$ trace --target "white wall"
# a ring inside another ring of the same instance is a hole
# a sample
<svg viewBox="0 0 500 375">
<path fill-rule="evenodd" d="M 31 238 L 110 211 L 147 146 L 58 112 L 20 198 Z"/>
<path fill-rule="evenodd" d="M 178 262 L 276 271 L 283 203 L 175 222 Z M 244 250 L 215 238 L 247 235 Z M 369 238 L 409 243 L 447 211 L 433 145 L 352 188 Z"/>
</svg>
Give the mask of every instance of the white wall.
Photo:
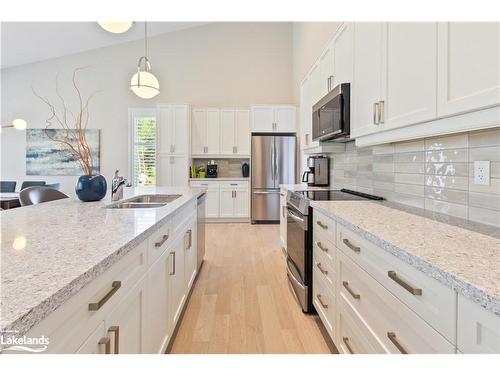
<svg viewBox="0 0 500 375">
<path fill-rule="evenodd" d="M 74 68 L 89 66 L 79 77 L 80 86 L 86 95 L 94 91 L 99 91 L 91 103 L 89 128 L 101 128 L 101 172 L 109 181 L 115 169 L 120 169 L 126 175 L 128 147 L 127 108 L 151 106 L 164 102 L 183 102 L 198 106 L 248 106 L 252 104 L 281 103 L 293 103 L 292 40 L 292 23 L 215 23 L 154 37 L 149 42 L 150 57 L 155 75 L 159 78 L 161 94 L 151 100 L 143 100 L 135 96 L 129 89 L 130 78 L 135 71 L 138 58 L 143 54 L 143 41 L 133 42 L 42 62 L 2 70 L 1 105 L 1 123 L 7 123 L 18 116 L 27 120 L 30 128 L 42 128 L 49 113 L 47 107 L 34 96 L 31 88 L 55 102 L 55 77 L 60 71 L 61 93 L 70 104 L 77 104 L 69 82 Z M 62 182 L 64 191 L 73 195 L 76 176 L 25 176 L 25 132 L 5 128 L 1 136 L 1 180 L 44 179 L 48 182 Z"/>
</svg>

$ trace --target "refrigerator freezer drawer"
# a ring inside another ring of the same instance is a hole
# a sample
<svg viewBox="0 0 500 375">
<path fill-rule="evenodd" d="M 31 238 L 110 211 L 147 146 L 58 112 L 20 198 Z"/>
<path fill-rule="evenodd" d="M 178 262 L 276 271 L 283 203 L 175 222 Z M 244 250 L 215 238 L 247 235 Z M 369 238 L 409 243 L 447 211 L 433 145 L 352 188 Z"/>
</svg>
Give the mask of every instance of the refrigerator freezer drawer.
<svg viewBox="0 0 500 375">
<path fill-rule="evenodd" d="M 252 189 L 251 206 L 251 217 L 252 223 L 259 222 L 279 222 L 280 216 L 280 199 L 279 190 L 260 190 Z"/>
</svg>

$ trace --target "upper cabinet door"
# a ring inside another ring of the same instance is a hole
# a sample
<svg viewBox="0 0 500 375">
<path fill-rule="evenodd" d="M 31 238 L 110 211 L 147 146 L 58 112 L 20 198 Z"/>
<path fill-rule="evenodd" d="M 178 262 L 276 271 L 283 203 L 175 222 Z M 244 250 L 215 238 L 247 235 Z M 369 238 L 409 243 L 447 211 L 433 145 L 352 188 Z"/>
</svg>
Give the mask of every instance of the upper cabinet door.
<svg viewBox="0 0 500 375">
<path fill-rule="evenodd" d="M 253 106 L 252 109 L 252 132 L 274 132 L 274 106 Z"/>
<path fill-rule="evenodd" d="M 296 132 L 296 107 L 292 106 L 276 106 L 275 109 L 275 122 L 277 125 L 277 132 Z"/>
<path fill-rule="evenodd" d="M 380 109 L 380 121 L 382 129 L 388 129 L 430 120 L 436 118 L 436 89 L 437 23 L 416 22 L 398 23 L 389 22 L 383 27 L 387 30 L 383 33 L 387 41 L 383 45 L 383 66 L 382 93 L 386 94 L 381 98 Z M 360 95 L 357 89 L 355 94 Z"/>
<path fill-rule="evenodd" d="M 333 60 L 334 71 L 333 76 L 333 82 L 331 82 L 331 86 L 332 90 L 336 85 L 343 83 L 353 83 L 354 55 L 354 38 L 353 23 L 344 23 L 338 33 L 333 44 L 334 47 Z"/>
<path fill-rule="evenodd" d="M 206 153 L 207 129 L 207 114 L 205 109 L 193 109 L 192 116 L 192 124 L 191 143 L 192 153 L 196 155 L 197 154 L 202 154 Z"/>
<path fill-rule="evenodd" d="M 363 22 L 354 24 L 354 83 L 351 97 L 353 110 L 351 116 L 351 136 L 354 137 L 363 134 L 367 134 L 375 132 L 379 130 L 375 120 L 374 106 L 381 100 L 382 61 L 383 33 L 384 24 L 380 23 Z"/>
<path fill-rule="evenodd" d="M 173 123 L 172 130 L 173 134 L 172 135 L 173 143 L 172 152 L 176 154 L 182 154 L 184 155 L 189 154 L 189 141 L 190 137 L 189 118 L 189 106 L 185 105 L 172 105 Z"/>
<path fill-rule="evenodd" d="M 236 127 L 236 114 L 235 110 L 229 109 L 222 109 L 220 112 L 221 117 L 220 126 L 220 143 L 221 141 L 220 149 L 220 153 L 225 155 L 234 154 L 236 151 L 235 147 L 236 147 L 235 141 L 236 137 L 235 131 Z"/>
<path fill-rule="evenodd" d="M 319 70 L 318 95 L 320 99 L 331 90 L 331 78 L 334 74 L 333 68 L 334 68 L 333 60 L 334 56 L 333 46 L 329 44 L 320 57 L 319 64 Z"/>
<path fill-rule="evenodd" d="M 438 116 L 445 116 L 500 104 L 500 23 L 474 22 L 467 22 L 455 23 L 439 23 L 438 28 Z"/>
<path fill-rule="evenodd" d="M 173 122 L 172 105 L 159 105 L 157 108 L 157 117 L 158 153 L 171 153 L 174 143 L 172 128 L 173 128 Z"/>
<path fill-rule="evenodd" d="M 207 153 L 214 154 L 220 154 L 220 109 L 207 109 L 207 119 L 206 134 L 207 138 L 206 145 L 208 149 Z"/>
<path fill-rule="evenodd" d="M 235 128 L 236 134 L 236 138 L 235 152 L 239 155 L 250 155 L 250 110 L 236 110 L 236 124 Z"/>
</svg>

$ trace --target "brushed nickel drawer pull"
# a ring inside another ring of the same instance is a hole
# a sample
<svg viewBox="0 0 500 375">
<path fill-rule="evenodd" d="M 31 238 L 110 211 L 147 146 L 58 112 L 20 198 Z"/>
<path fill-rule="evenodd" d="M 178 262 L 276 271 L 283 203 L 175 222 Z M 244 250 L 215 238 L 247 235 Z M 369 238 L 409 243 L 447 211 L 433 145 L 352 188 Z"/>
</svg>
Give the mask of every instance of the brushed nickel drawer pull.
<svg viewBox="0 0 500 375">
<path fill-rule="evenodd" d="M 164 234 L 162 237 L 162 239 L 158 242 L 155 243 L 155 247 L 160 247 L 168 240 L 169 236 L 168 234 Z"/>
<path fill-rule="evenodd" d="M 322 268 L 321 264 L 320 262 L 316 262 L 316 265 L 321 272 L 326 275 L 327 273 L 328 275 L 328 271 Z"/>
<path fill-rule="evenodd" d="M 344 244 L 348 247 L 355 252 L 359 253 L 361 249 L 360 248 L 360 247 L 353 245 L 348 239 L 344 238 L 343 241 Z"/>
<path fill-rule="evenodd" d="M 393 332 L 387 332 L 387 336 L 390 340 L 396 347 L 400 352 L 402 354 L 408 354 L 407 350 L 400 344 L 395 333 Z"/>
<path fill-rule="evenodd" d="M 112 284 L 112 288 L 101 300 L 96 303 L 89 303 L 88 307 L 89 311 L 97 311 L 115 294 L 121 286 L 121 281 L 113 281 Z"/>
<path fill-rule="evenodd" d="M 98 344 L 101 345 L 105 345 L 105 354 L 111 354 L 110 342 L 110 338 L 108 337 L 103 337 L 99 340 Z"/>
<path fill-rule="evenodd" d="M 319 248 L 324 252 L 328 252 L 328 248 L 324 247 L 321 242 L 317 241 L 316 244 L 318 247 Z"/>
<path fill-rule="evenodd" d="M 422 289 L 414 287 L 399 277 L 395 271 L 388 271 L 388 277 L 404 288 L 406 290 L 413 295 L 422 295 Z"/>
<path fill-rule="evenodd" d="M 349 339 L 348 337 L 343 337 L 342 339 L 344 343 L 350 354 L 355 354 L 351 347 L 350 348 Z"/>
<path fill-rule="evenodd" d="M 355 293 L 349 286 L 349 283 L 347 281 L 343 281 L 342 283 L 344 287 L 351 295 L 354 299 L 360 299 L 360 294 Z"/>
<path fill-rule="evenodd" d="M 119 326 L 112 326 L 108 328 L 108 333 L 114 333 L 114 354 L 119 354 Z"/>
<path fill-rule="evenodd" d="M 316 223 L 321 227 L 321 228 L 326 230 L 327 228 L 328 230 L 328 225 L 324 224 L 319 220 L 318 219 Z"/>
<path fill-rule="evenodd" d="M 176 253 L 174 252 L 170 252 L 170 253 L 173 257 L 172 264 L 172 268 L 170 272 L 170 275 L 175 275 L 175 259 Z"/>
<path fill-rule="evenodd" d="M 321 294 L 317 294 L 317 298 L 323 308 L 328 309 L 328 304 L 325 304 L 322 300 Z"/>
</svg>

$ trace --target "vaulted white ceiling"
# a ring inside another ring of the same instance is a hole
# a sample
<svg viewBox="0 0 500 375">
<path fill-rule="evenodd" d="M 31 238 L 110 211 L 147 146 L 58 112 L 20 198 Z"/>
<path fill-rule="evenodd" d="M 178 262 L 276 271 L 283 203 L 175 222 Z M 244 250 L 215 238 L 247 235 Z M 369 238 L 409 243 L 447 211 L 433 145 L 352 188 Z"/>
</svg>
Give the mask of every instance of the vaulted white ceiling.
<svg viewBox="0 0 500 375">
<path fill-rule="evenodd" d="M 50 59 L 81 52 L 140 39 L 144 38 L 144 22 L 136 22 L 131 29 L 122 34 L 113 34 L 104 30 L 95 22 L 2 22 L 1 29 L 1 68 L 5 68 Z M 148 22 L 148 35 L 152 36 L 198 26 L 205 24 L 200 22 Z"/>
</svg>

